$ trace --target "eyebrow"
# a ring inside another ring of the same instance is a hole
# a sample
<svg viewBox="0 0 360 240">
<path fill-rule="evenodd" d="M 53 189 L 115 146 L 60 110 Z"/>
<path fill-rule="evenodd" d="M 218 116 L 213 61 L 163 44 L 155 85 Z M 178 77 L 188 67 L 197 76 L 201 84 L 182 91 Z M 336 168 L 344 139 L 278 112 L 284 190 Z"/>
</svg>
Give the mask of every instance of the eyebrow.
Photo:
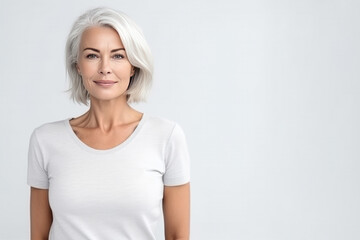
<svg viewBox="0 0 360 240">
<path fill-rule="evenodd" d="M 90 50 L 100 53 L 100 50 L 93 48 L 86 48 L 82 51 L 89 50 Z M 111 52 L 116 52 L 122 50 L 126 51 L 125 50 L 124 48 L 119 48 L 111 50 Z"/>
</svg>

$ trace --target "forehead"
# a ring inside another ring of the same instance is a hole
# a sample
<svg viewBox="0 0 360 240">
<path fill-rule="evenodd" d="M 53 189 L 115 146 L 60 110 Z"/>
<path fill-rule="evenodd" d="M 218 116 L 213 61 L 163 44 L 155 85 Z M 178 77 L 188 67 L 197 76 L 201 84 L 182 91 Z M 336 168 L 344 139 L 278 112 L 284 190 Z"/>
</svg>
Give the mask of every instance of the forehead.
<svg viewBox="0 0 360 240">
<path fill-rule="evenodd" d="M 81 37 L 80 48 L 92 47 L 96 47 L 100 48 L 105 47 L 123 47 L 123 45 L 120 37 L 116 30 L 110 27 L 104 26 L 96 26 L 88 28 L 84 31 Z"/>
</svg>

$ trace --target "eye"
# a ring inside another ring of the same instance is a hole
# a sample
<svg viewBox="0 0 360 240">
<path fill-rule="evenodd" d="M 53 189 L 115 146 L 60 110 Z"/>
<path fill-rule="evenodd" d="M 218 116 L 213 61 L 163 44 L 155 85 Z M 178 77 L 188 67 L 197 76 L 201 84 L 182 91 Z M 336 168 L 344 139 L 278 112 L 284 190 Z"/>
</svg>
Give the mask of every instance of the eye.
<svg viewBox="0 0 360 240">
<path fill-rule="evenodd" d="M 92 53 L 85 56 L 87 57 L 85 58 L 90 59 L 96 59 L 97 57 L 97 55 Z"/>
<path fill-rule="evenodd" d="M 120 54 L 117 54 L 113 55 L 113 58 L 116 59 L 123 59 L 124 57 L 124 55 Z"/>
</svg>

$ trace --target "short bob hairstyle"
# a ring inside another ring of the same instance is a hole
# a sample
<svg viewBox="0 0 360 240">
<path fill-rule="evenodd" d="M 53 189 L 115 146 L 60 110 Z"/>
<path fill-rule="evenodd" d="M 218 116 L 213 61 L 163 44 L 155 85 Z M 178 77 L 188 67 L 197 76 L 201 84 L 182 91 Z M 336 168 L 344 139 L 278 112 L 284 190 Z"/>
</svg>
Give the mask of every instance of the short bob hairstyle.
<svg viewBox="0 0 360 240">
<path fill-rule="evenodd" d="M 140 28 L 128 17 L 124 14 L 109 8 L 95 8 L 86 12 L 76 20 L 68 36 L 66 47 L 66 67 L 70 80 L 70 86 L 69 90 L 71 97 L 74 101 L 88 105 L 89 95 L 83 84 L 82 79 L 76 67 L 79 55 L 80 45 L 82 35 L 85 30 L 91 27 L 98 26 L 110 27 L 117 31 L 124 46 L 129 61 L 135 69 L 135 74 L 131 77 L 129 86 L 127 92 L 127 98 L 128 102 L 136 102 L 145 101 L 147 93 L 151 86 L 153 71 L 153 62 L 151 52 Z"/>
</svg>

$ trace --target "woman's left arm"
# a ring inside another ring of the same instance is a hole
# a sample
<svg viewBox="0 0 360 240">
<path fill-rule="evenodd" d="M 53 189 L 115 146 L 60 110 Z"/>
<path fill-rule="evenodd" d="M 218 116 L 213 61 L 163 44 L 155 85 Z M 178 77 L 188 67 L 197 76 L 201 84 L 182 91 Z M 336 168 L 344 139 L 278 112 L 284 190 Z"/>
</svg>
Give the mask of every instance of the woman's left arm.
<svg viewBox="0 0 360 240">
<path fill-rule="evenodd" d="M 165 226 L 165 240 L 189 240 L 190 230 L 190 183 L 182 185 L 178 186 L 165 186 L 164 190 L 163 207 Z"/>
</svg>

